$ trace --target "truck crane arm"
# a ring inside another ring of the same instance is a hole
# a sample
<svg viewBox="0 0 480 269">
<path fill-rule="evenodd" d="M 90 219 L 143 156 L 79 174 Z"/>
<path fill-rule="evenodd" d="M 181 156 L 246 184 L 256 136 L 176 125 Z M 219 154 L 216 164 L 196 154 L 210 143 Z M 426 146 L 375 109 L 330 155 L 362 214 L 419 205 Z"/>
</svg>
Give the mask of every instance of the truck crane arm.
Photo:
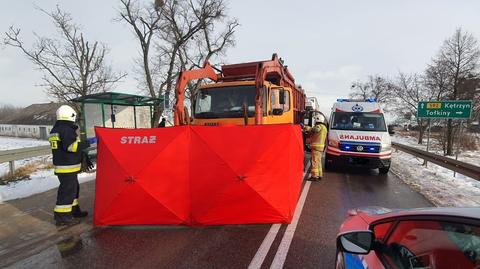
<svg viewBox="0 0 480 269">
<path fill-rule="evenodd" d="M 206 61 L 203 68 L 198 69 L 181 71 L 178 77 L 175 90 L 176 100 L 174 111 L 174 122 L 175 126 L 181 125 L 185 125 L 189 124 L 189 119 L 187 119 L 188 112 L 184 106 L 185 93 L 187 84 L 191 81 L 197 79 L 208 78 L 214 81 L 217 81 L 221 74 L 217 74 L 212 66 Z"/>
</svg>

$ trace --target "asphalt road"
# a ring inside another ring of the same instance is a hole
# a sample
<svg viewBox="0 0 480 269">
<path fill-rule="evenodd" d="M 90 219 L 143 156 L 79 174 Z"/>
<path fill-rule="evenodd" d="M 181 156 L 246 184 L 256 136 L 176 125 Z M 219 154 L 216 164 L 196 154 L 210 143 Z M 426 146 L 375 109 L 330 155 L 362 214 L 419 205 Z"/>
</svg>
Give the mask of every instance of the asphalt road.
<svg viewBox="0 0 480 269">
<path fill-rule="evenodd" d="M 11 268 L 247 268 L 258 252 L 265 252 L 264 258 L 260 259 L 261 268 L 269 268 L 277 255 L 283 253 L 287 255 L 283 262 L 284 268 L 333 268 L 335 256 L 335 236 L 339 226 L 345 218 L 348 209 L 364 206 L 380 206 L 394 208 L 407 208 L 433 206 L 424 197 L 412 190 L 393 174 L 380 175 L 374 170 L 342 169 L 338 171 L 326 172 L 322 181 L 304 185 L 309 187 L 303 208 L 296 227 L 283 225 L 275 232 L 271 225 L 239 225 L 198 228 L 149 227 L 96 229 L 78 236 L 74 234 L 69 238 L 34 255 L 12 265 Z M 273 241 L 270 247 L 259 249 L 268 234 Z M 289 247 L 285 248 L 284 239 L 293 234 Z"/>
</svg>

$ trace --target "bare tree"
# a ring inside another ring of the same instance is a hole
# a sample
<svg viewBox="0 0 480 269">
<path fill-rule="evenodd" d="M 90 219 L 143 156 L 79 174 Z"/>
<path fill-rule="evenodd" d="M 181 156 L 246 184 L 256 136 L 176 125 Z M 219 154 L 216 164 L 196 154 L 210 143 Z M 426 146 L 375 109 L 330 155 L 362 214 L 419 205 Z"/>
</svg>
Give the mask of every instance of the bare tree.
<svg viewBox="0 0 480 269">
<path fill-rule="evenodd" d="M 376 99 L 379 102 L 387 102 L 391 98 L 392 94 L 392 86 L 390 82 L 385 78 L 378 75 L 374 76 L 369 76 L 367 82 L 355 82 L 352 84 L 350 97 L 363 99 L 372 98 Z"/>
<path fill-rule="evenodd" d="M 464 87 L 462 89 L 462 81 L 464 81 L 468 78 L 473 79 L 478 77 L 478 68 L 480 56 L 480 50 L 477 41 L 470 33 L 465 32 L 460 27 L 450 38 L 446 39 L 432 65 L 437 70 L 444 70 L 446 73 L 448 86 L 444 87 L 448 90 L 443 95 L 446 99 L 453 100 L 458 100 L 470 97 Z M 448 155 L 453 155 L 454 132 L 459 126 L 450 119 L 447 121 L 446 142 L 447 142 L 446 153 Z"/>
<path fill-rule="evenodd" d="M 154 65 L 151 58 L 151 50 L 154 40 L 156 32 L 161 28 L 161 21 L 160 21 L 162 10 L 164 4 L 163 1 L 155 1 L 154 5 L 150 6 L 141 6 L 137 1 L 125 0 L 121 0 L 121 8 L 119 12 L 120 17 L 119 20 L 122 20 L 128 23 L 132 28 L 141 48 L 141 60 L 139 60 L 139 65 L 143 67 L 138 70 L 142 75 L 141 83 L 153 99 L 154 98 L 158 98 L 160 94 L 157 92 L 155 83 L 152 74 L 154 73 L 152 65 Z"/>
<path fill-rule="evenodd" d="M 37 68 L 43 72 L 43 83 L 40 85 L 46 87 L 47 94 L 62 102 L 68 102 L 74 98 L 104 91 L 111 88 L 118 81 L 126 75 L 124 74 L 115 74 L 110 67 L 105 64 L 105 57 L 108 51 L 107 46 L 97 41 L 90 42 L 85 39 L 80 27 L 73 22 L 70 14 L 63 11 L 57 6 L 56 10 L 49 12 L 38 9 L 51 18 L 60 35 L 59 39 L 46 37 L 42 37 L 35 33 L 36 41 L 31 49 L 27 48 L 20 37 L 20 29 L 11 26 L 5 34 L 4 44 L 18 48 Z"/>
<path fill-rule="evenodd" d="M 179 55 L 179 57 L 181 64 L 182 70 L 186 69 L 189 70 L 196 68 L 201 68 L 205 62 L 210 61 L 212 57 L 223 55 L 228 47 L 234 46 L 235 42 L 234 35 L 235 30 L 239 25 L 238 20 L 234 19 L 227 22 L 225 28 L 220 33 L 215 33 L 215 29 L 213 24 L 206 27 L 197 35 L 203 35 L 199 38 L 195 38 L 196 42 L 192 46 L 184 47 Z M 193 111 L 193 99 L 198 89 L 203 82 L 203 80 L 198 80 L 190 85 L 189 84 L 186 93 L 187 100 L 188 98 L 191 103 L 191 108 Z"/>
<path fill-rule="evenodd" d="M 419 127 L 419 131 L 418 144 L 422 144 L 423 137 L 426 126 L 427 126 L 422 119 L 416 117 L 417 111 L 418 102 L 431 99 L 431 97 L 425 86 L 424 79 L 417 74 L 407 74 L 400 72 L 399 73 L 393 85 L 393 94 L 392 103 L 395 108 L 394 110 L 399 114 L 404 115 L 410 115 L 414 116 L 416 120 Z"/>
<path fill-rule="evenodd" d="M 142 6 L 135 0 L 121 0 L 122 6 L 120 13 L 120 18 L 132 27 L 142 48 L 142 58 L 143 66 L 141 74 L 145 79 L 146 87 L 152 97 L 163 96 L 168 98 L 172 95 L 175 82 L 180 70 L 189 69 L 200 62 L 220 54 L 227 48 L 233 44 L 233 33 L 238 24 L 235 19 L 225 22 L 227 9 L 224 0 L 200 0 L 178 1 L 173 0 L 157 1 L 150 6 Z M 194 48 L 200 44 L 207 44 L 208 52 L 199 53 Z M 154 120 L 157 123 L 163 111 L 163 106 L 155 109 Z M 215 36 L 216 26 L 226 24 L 226 31 L 218 31 L 224 35 Z M 151 53 L 152 47 L 155 52 Z"/>
<path fill-rule="evenodd" d="M 0 121 L 1 121 L 12 115 L 16 115 L 15 114 L 20 112 L 22 109 L 21 107 L 13 106 L 15 105 L 6 104 L 0 106 Z"/>
</svg>

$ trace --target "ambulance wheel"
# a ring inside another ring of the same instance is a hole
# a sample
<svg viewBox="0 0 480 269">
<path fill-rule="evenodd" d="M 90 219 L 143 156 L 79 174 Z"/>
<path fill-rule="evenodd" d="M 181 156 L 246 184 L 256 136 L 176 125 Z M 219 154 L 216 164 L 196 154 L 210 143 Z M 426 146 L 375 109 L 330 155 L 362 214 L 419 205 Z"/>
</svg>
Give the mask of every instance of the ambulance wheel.
<svg viewBox="0 0 480 269">
<path fill-rule="evenodd" d="M 387 174 L 389 172 L 390 166 L 386 166 L 388 167 L 383 167 L 379 168 L 379 173 L 382 174 Z"/>
</svg>

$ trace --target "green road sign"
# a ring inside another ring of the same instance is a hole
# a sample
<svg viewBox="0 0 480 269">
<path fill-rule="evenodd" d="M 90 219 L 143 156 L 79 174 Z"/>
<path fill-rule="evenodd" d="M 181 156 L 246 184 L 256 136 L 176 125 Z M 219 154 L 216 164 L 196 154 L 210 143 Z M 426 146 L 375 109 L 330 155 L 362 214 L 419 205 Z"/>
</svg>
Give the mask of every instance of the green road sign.
<svg viewBox="0 0 480 269">
<path fill-rule="evenodd" d="M 459 100 L 457 101 L 424 101 L 418 102 L 418 110 L 417 114 L 418 118 L 432 118 L 455 119 L 468 119 L 471 117 L 472 105 L 472 100 Z"/>
</svg>

